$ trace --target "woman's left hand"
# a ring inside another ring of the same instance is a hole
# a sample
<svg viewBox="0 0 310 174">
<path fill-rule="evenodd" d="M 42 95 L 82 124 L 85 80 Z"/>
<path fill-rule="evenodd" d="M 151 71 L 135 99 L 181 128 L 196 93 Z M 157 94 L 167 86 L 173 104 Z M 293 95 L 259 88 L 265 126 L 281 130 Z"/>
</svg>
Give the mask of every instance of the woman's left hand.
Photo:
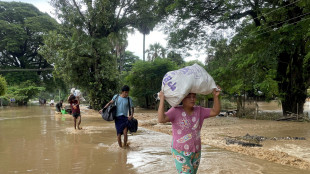
<svg viewBox="0 0 310 174">
<path fill-rule="evenodd" d="M 213 95 L 214 97 L 218 97 L 220 94 L 222 90 L 220 87 L 220 86 L 217 85 L 217 88 L 214 88 L 213 91 Z"/>
</svg>

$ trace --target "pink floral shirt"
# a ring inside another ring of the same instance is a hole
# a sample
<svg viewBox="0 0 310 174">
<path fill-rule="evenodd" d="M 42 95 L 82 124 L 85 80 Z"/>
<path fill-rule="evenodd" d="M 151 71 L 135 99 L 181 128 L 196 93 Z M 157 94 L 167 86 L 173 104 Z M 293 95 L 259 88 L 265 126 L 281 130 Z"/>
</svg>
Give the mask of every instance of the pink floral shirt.
<svg viewBox="0 0 310 174">
<path fill-rule="evenodd" d="M 172 124 L 173 142 L 173 148 L 177 150 L 188 152 L 199 152 L 201 149 L 201 143 L 200 132 L 204 119 L 208 118 L 210 114 L 211 109 L 198 106 L 194 106 L 194 110 L 191 115 L 187 115 L 182 106 L 178 106 L 170 109 L 165 113 L 169 118 Z"/>
</svg>

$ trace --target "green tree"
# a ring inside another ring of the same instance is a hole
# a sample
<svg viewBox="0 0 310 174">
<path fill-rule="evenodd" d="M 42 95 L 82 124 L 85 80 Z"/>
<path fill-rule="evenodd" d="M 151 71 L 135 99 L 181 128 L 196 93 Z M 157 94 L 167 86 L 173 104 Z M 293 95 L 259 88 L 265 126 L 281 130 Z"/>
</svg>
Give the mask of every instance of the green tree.
<svg viewBox="0 0 310 174">
<path fill-rule="evenodd" d="M 115 52 L 115 55 L 117 59 L 117 62 L 118 68 L 120 72 L 123 71 L 124 67 L 124 62 L 123 57 L 124 59 L 125 50 L 128 45 L 127 36 L 127 30 L 121 30 L 120 32 L 116 33 L 112 33 L 109 35 L 110 41 L 113 47 L 112 52 Z"/>
<path fill-rule="evenodd" d="M 207 65 L 207 69 L 213 77 L 224 90 L 225 88 L 225 93 L 238 97 L 237 104 L 237 109 L 244 108 L 242 101 L 242 95 L 244 96 L 243 103 L 246 95 L 249 96 L 251 95 L 258 96 L 259 92 L 263 92 L 266 99 L 271 99 L 278 94 L 277 87 L 277 83 L 274 79 L 276 74 L 275 70 L 276 64 L 274 55 L 269 55 L 269 50 L 275 49 L 268 42 L 267 39 L 265 45 L 252 40 L 248 41 L 241 41 L 237 34 L 229 45 L 225 39 L 217 41 L 215 40 L 211 41 L 213 47 L 209 49 Z M 238 44 L 242 42 L 243 48 Z"/>
<path fill-rule="evenodd" d="M 6 95 L 9 97 L 7 98 L 14 98 L 16 103 L 19 105 L 27 105 L 28 101 L 38 95 L 40 92 L 45 90 L 45 88 L 43 87 L 37 87 L 33 82 L 29 81 L 26 81 L 17 86 L 12 86 L 8 87 L 8 91 Z"/>
<path fill-rule="evenodd" d="M 183 65 L 185 62 L 182 57 L 182 55 L 177 53 L 173 51 L 172 51 L 168 53 L 167 58 L 169 60 L 174 62 L 179 66 Z"/>
<path fill-rule="evenodd" d="M 167 15 L 165 8 L 171 3 L 171 2 L 163 0 L 164 1 L 158 1 L 155 4 L 153 0 L 140 0 L 138 1 L 137 2 L 137 8 L 136 10 L 138 11 L 137 16 L 139 16 L 140 21 L 139 19 L 136 23 L 134 27 L 138 29 L 138 31 L 142 33 L 143 35 L 143 61 L 145 61 L 145 56 L 146 52 L 145 47 L 145 36 L 149 34 L 153 30 L 157 23 L 161 21 L 163 17 Z"/>
<path fill-rule="evenodd" d="M 176 47 L 190 47 L 192 43 L 201 45 L 202 43 L 209 44 L 211 39 L 219 39 L 209 34 L 205 26 L 215 26 L 217 30 L 230 27 L 235 27 L 239 43 L 235 43 L 236 46 L 232 53 L 238 53 L 239 57 L 232 60 L 237 68 L 244 71 L 243 76 L 237 76 L 239 80 L 239 86 L 235 86 L 236 89 L 260 88 L 273 89 L 275 80 L 278 84 L 277 86 L 281 100 L 284 116 L 287 112 L 298 113 L 303 112 L 303 106 L 306 96 L 306 90 L 309 86 L 310 82 L 309 70 L 310 66 L 307 56 L 309 51 L 309 22 L 308 18 L 310 3 L 309 1 L 284 1 L 280 0 L 274 1 L 262 1 L 258 0 L 250 1 L 245 0 L 233 1 L 195 1 L 179 0 L 169 7 L 172 13 L 178 17 L 172 25 L 175 26 L 185 26 L 177 29 L 169 27 L 172 30 L 170 44 Z M 258 77 L 252 83 L 247 73 L 255 74 Z M 263 71 L 255 71 L 256 67 L 265 67 Z M 276 61 L 276 64 L 267 65 L 272 60 Z M 261 82 L 259 85 L 254 85 L 257 80 Z M 266 80 L 258 80 L 266 78 Z M 249 50 L 253 53 L 248 52 Z"/>
<path fill-rule="evenodd" d="M 119 75 L 117 71 L 117 58 L 115 55 L 115 50 L 111 52 L 117 44 L 113 44 L 114 41 L 112 35 L 118 35 L 121 31 L 125 31 L 130 27 L 135 27 L 144 18 L 138 15 L 143 8 L 139 3 L 141 1 L 133 1 L 129 0 L 121 1 L 109 0 L 79 1 L 75 0 L 71 1 L 52 0 L 53 5 L 59 13 L 57 13 L 59 20 L 62 22 L 63 28 L 62 32 L 51 32 L 45 39 L 45 45 L 42 49 L 42 55 L 51 63 L 55 64 L 56 73 L 67 81 L 89 93 L 90 103 L 96 110 L 103 107 L 111 98 L 113 94 L 119 91 Z M 162 1 L 150 1 L 150 3 L 155 4 Z"/>
<path fill-rule="evenodd" d="M 127 72 L 131 71 L 132 68 L 135 62 L 139 60 L 139 57 L 133 54 L 133 52 L 127 51 L 126 50 L 123 56 L 122 54 L 123 66 L 123 71 L 127 71 Z"/>
<path fill-rule="evenodd" d="M 56 30 L 58 26 L 57 21 L 48 15 L 48 14 L 40 12 L 37 8 L 30 4 L 18 2 L 0 2 L 0 65 L 1 73 L 7 80 L 8 86 L 18 85 L 22 82 L 29 80 L 41 86 L 45 86 L 47 90 L 53 91 L 55 86 L 52 74 L 53 66 L 50 65 L 38 51 L 43 43 L 43 36 L 52 30 Z M 42 69 L 51 69 L 48 71 L 42 71 Z"/>
<path fill-rule="evenodd" d="M 166 49 L 159 43 L 154 43 L 156 44 L 151 44 L 149 45 L 149 49 L 145 51 L 148 53 L 148 61 L 153 61 L 157 58 L 165 58 L 166 56 Z"/>
<path fill-rule="evenodd" d="M 159 59 L 155 59 L 153 62 L 145 61 L 137 61 L 134 65 L 130 73 L 126 78 L 126 80 L 130 85 L 132 90 L 131 91 L 131 95 L 137 99 L 138 103 L 141 107 L 146 107 L 146 108 L 150 107 L 151 104 L 155 102 L 153 95 L 160 91 L 161 89 L 162 80 L 165 74 L 169 71 L 176 70 L 178 66 L 174 63 L 166 59 L 157 58 Z"/>
<path fill-rule="evenodd" d="M 3 96 L 6 92 L 7 88 L 7 84 L 5 78 L 0 75 L 0 96 Z"/>
<path fill-rule="evenodd" d="M 0 10 L 0 65 L 1 69 L 38 69 L 38 74 L 42 73 L 39 69 L 49 68 L 53 67 L 37 52 L 43 44 L 43 35 L 49 31 L 57 29 L 57 22 L 47 14 L 41 12 L 31 4 L 24 3 L 18 2 L 0 2 L 1 9 Z"/>
</svg>

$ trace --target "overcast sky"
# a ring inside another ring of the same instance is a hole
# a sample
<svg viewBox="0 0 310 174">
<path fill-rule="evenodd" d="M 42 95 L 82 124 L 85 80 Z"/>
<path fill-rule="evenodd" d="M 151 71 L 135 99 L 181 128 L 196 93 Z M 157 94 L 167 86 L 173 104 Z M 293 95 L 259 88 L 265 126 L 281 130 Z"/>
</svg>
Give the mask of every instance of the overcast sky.
<svg viewBox="0 0 310 174">
<path fill-rule="evenodd" d="M 137 31 L 133 34 L 129 34 L 128 39 L 128 45 L 127 50 L 132 52 L 136 55 L 140 57 L 140 59 L 143 59 L 143 35 Z M 146 35 L 146 48 L 147 50 L 150 44 L 159 43 L 164 47 L 168 46 L 167 45 L 167 39 L 166 41 L 167 36 L 160 31 L 154 30 L 156 31 L 152 31 L 149 35 Z M 54 18 L 53 14 L 54 12 L 53 7 L 49 4 L 49 0 L 0 0 L 1 1 L 13 1 L 30 3 L 37 7 L 40 11 L 49 13 Z M 194 56 L 190 57 L 188 57 L 184 58 L 185 61 L 196 60 L 200 60 L 203 64 L 204 60 L 203 56 L 198 56 L 197 53 L 192 52 L 191 54 Z"/>
</svg>

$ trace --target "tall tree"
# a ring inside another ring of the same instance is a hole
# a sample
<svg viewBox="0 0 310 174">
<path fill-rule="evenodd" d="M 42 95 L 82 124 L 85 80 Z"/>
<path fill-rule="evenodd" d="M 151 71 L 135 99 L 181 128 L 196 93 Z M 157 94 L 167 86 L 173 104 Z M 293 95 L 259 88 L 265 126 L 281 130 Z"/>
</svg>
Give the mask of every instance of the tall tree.
<svg viewBox="0 0 310 174">
<path fill-rule="evenodd" d="M 215 33 L 208 33 L 204 26 L 214 26 L 218 29 L 238 26 L 236 32 L 241 32 L 248 31 L 246 34 L 242 33 L 242 39 L 239 40 L 247 43 L 244 47 L 241 43 L 236 49 L 240 49 L 245 50 L 251 42 L 257 44 L 262 47 L 250 49 L 258 53 L 262 53 L 263 48 L 265 48 L 265 54 L 257 55 L 250 57 L 244 57 L 244 55 L 240 55 L 245 62 L 258 61 L 262 56 L 266 56 L 263 60 L 273 57 L 277 64 L 272 70 L 267 68 L 267 74 L 271 72 L 270 77 L 278 82 L 279 96 L 281 100 L 284 115 L 289 112 L 296 113 L 302 113 L 306 95 L 306 90 L 310 84 L 310 78 L 309 71 L 310 65 L 307 56 L 309 49 L 309 22 L 310 2 L 305 0 L 292 0 L 286 1 L 278 0 L 274 1 L 264 0 L 250 0 L 226 1 L 222 0 L 218 1 L 195 1 L 179 0 L 170 6 L 171 12 L 178 17 L 173 25 L 184 26 L 183 28 L 177 29 L 170 27 L 173 31 L 171 34 L 171 45 L 178 47 L 189 46 L 193 43 L 202 44 L 204 39 L 211 41 L 207 38 L 215 39 L 210 35 Z M 260 45 L 262 44 L 271 45 L 272 50 Z M 243 68 L 251 68 L 247 66 Z M 247 55 L 252 55 L 248 52 Z M 269 43 L 265 42 L 267 39 Z"/>
<path fill-rule="evenodd" d="M 130 27 L 136 27 L 142 21 L 143 17 L 139 15 L 143 7 L 138 5 L 140 1 L 126 0 L 75 0 L 66 1 L 58 0 L 51 1 L 57 12 L 58 18 L 61 21 L 64 28 L 62 33 L 51 33 L 45 40 L 46 45 L 42 50 L 42 54 L 46 56 L 50 63 L 53 63 L 58 74 L 77 86 L 85 90 L 89 91 L 90 103 L 96 109 L 101 108 L 111 97 L 114 93 L 118 92 L 119 81 L 116 63 L 117 60 L 116 55 L 110 52 L 116 47 L 112 44 L 111 35 L 127 29 Z M 161 1 L 151 1 L 150 4 L 155 4 Z"/>
<path fill-rule="evenodd" d="M 145 36 L 149 34 L 153 30 L 157 23 L 161 21 L 163 17 L 167 15 L 165 8 L 170 4 L 173 2 L 165 1 L 157 1 L 157 3 L 154 3 L 154 0 L 139 0 L 141 1 L 137 1 L 137 7 L 138 15 L 140 19 L 135 25 L 135 28 L 137 28 L 139 32 L 143 33 L 143 61 L 145 61 L 145 56 L 146 52 L 145 47 Z"/>
<path fill-rule="evenodd" d="M 38 51 L 43 43 L 43 37 L 49 31 L 57 29 L 58 25 L 55 19 L 54 19 L 47 14 L 40 12 L 37 8 L 30 4 L 18 2 L 0 2 L 0 66 L 2 70 L 7 69 L 35 69 L 38 71 L 31 72 L 7 73 L 1 73 L 5 76 L 13 76 L 13 78 L 7 78 L 9 84 L 14 83 L 14 79 L 18 78 L 18 83 L 28 80 L 31 80 L 38 83 L 43 79 L 48 79 L 51 74 L 51 71 L 47 73 L 42 73 L 41 69 L 49 68 L 53 67 L 46 61 L 42 55 L 38 54 Z"/>
<path fill-rule="evenodd" d="M 127 31 L 125 30 L 121 30 L 120 32 L 116 33 L 111 33 L 109 36 L 110 41 L 113 47 L 112 52 L 115 52 L 115 55 L 117 59 L 118 68 L 120 72 L 123 71 L 124 62 L 123 58 L 125 53 L 125 50 L 128 45 L 127 36 Z"/>
</svg>

